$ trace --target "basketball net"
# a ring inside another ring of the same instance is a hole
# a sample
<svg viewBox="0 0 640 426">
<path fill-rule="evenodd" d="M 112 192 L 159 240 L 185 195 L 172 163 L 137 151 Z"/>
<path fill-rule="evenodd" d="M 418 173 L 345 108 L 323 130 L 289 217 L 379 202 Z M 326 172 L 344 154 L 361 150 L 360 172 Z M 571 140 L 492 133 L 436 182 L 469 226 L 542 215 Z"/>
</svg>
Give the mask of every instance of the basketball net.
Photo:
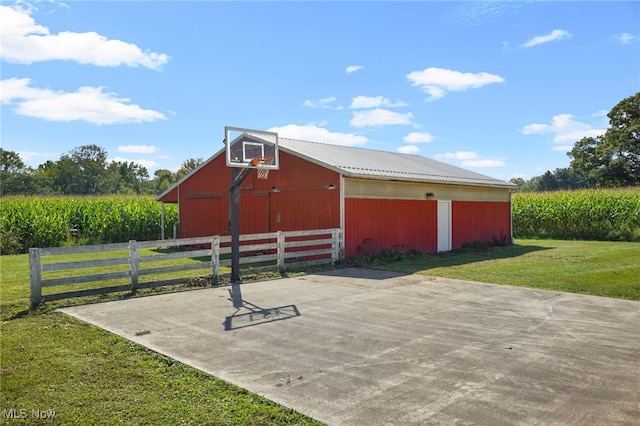
<svg viewBox="0 0 640 426">
<path fill-rule="evenodd" d="M 258 179 L 267 179 L 270 170 L 269 166 L 273 163 L 273 157 L 256 157 L 251 160 L 251 166 L 256 167 Z"/>
</svg>

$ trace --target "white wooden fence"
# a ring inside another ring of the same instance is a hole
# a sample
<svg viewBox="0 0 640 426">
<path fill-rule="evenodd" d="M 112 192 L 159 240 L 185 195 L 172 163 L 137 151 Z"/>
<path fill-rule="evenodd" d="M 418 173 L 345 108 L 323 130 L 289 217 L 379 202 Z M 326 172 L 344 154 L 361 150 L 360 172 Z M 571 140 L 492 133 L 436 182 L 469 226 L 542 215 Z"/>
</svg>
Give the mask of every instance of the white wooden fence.
<svg viewBox="0 0 640 426">
<path fill-rule="evenodd" d="M 190 276 L 158 280 L 158 275 L 201 269 L 208 269 L 207 274 L 215 278 L 220 276 L 220 266 L 231 266 L 231 236 L 211 236 L 181 239 L 148 241 L 82 246 L 46 248 L 33 248 L 29 249 L 30 263 L 30 299 L 32 307 L 44 302 L 68 298 L 128 291 L 132 293 L 139 289 L 186 283 Z M 335 262 L 343 256 L 343 243 L 341 229 L 314 230 L 240 235 L 240 256 L 241 271 L 260 272 L 267 270 L 288 269 L 309 265 Z M 52 263 L 47 259 L 43 264 L 43 258 L 86 253 L 104 253 L 128 250 L 127 256 L 90 260 Z M 108 269 L 114 265 L 129 265 L 128 270 L 113 271 L 42 279 L 52 271 L 66 271 L 93 268 Z M 184 264 L 143 268 L 144 264 L 184 258 L 204 258 L 211 259 Z M 43 295 L 43 287 L 65 286 L 83 284 L 84 289 Z M 159 254 L 139 255 L 139 249 L 157 249 L 179 247 L 182 250 Z M 87 287 L 86 283 L 94 283 L 127 279 L 125 284 Z M 142 276 L 148 276 L 151 281 L 139 282 Z"/>
</svg>

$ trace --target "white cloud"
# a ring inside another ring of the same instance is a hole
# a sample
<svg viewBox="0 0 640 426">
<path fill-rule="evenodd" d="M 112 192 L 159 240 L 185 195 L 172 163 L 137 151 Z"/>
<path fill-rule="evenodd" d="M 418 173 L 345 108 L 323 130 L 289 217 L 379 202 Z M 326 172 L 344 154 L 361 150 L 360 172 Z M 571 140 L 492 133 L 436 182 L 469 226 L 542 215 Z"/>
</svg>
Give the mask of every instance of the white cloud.
<svg viewBox="0 0 640 426">
<path fill-rule="evenodd" d="M 404 146 L 401 146 L 397 148 L 397 152 L 407 154 L 414 154 L 420 151 L 420 150 L 417 146 L 413 145 L 408 145 Z"/>
<path fill-rule="evenodd" d="M 152 153 L 156 151 L 156 147 L 148 145 L 120 145 L 117 149 L 119 152 L 130 153 L 148 154 Z"/>
<path fill-rule="evenodd" d="M 462 166 L 467 167 L 481 168 L 488 167 L 503 167 L 506 165 L 504 161 L 497 159 L 481 159 L 479 160 L 466 160 L 462 162 Z"/>
<path fill-rule="evenodd" d="M 575 143 L 584 137 L 595 137 L 603 134 L 607 129 L 598 129 L 589 124 L 575 120 L 575 116 L 571 114 L 561 114 L 553 116 L 550 124 L 546 124 L 534 123 L 523 126 L 522 133 L 526 135 L 537 134 L 552 134 L 554 143 L 566 145 L 567 142 Z"/>
<path fill-rule="evenodd" d="M 473 88 L 477 88 L 494 83 L 500 83 L 504 82 L 504 78 L 499 75 L 484 72 L 478 73 L 467 73 L 446 69 L 432 67 L 419 71 L 414 71 L 406 75 L 414 87 L 418 86 L 424 91 L 430 95 L 432 99 L 437 99 L 443 97 L 447 92 L 456 91 L 461 91 Z"/>
<path fill-rule="evenodd" d="M 570 151 L 574 148 L 573 147 L 572 145 L 560 145 L 552 147 L 552 150 L 561 152 L 565 152 L 565 153 Z"/>
<path fill-rule="evenodd" d="M 443 154 L 436 154 L 435 158 L 446 160 L 456 160 L 461 161 L 462 167 L 473 167 L 477 168 L 482 167 L 503 167 L 506 165 L 503 158 L 478 158 L 480 157 L 476 151 L 459 151 L 457 152 L 447 152 Z"/>
<path fill-rule="evenodd" d="M 619 35 L 618 40 L 623 44 L 630 44 L 631 42 L 635 37 L 633 34 L 629 33 L 623 33 Z"/>
<path fill-rule="evenodd" d="M 159 167 L 158 163 L 152 160 L 142 159 L 137 159 L 137 160 L 120 157 L 116 157 L 108 160 L 111 162 L 121 162 L 134 163 L 144 167 L 148 170 L 150 169 L 154 169 Z"/>
<path fill-rule="evenodd" d="M 60 154 L 53 152 L 46 152 L 24 151 L 18 151 L 20 158 L 27 164 L 32 167 L 36 167 L 45 162 L 49 160 L 55 161 L 59 158 Z"/>
<path fill-rule="evenodd" d="M 557 40 L 565 39 L 571 36 L 569 32 L 559 29 L 554 29 L 551 33 L 542 36 L 538 36 L 534 37 L 522 45 L 522 47 L 532 47 L 541 44 Z"/>
<path fill-rule="evenodd" d="M 30 15 L 31 11 L 17 6 L 0 6 L 0 55 L 5 61 L 28 64 L 35 62 L 54 60 L 71 60 L 79 63 L 113 67 L 123 65 L 134 67 L 142 66 L 156 70 L 160 69 L 170 60 L 167 55 L 149 51 L 143 51 L 134 44 L 108 38 L 95 32 L 80 33 L 65 31 L 52 35 L 47 27 L 37 24 Z"/>
<path fill-rule="evenodd" d="M 357 96 L 352 99 L 351 109 L 368 108 L 374 108 L 383 106 L 390 107 L 400 107 L 408 105 L 401 101 L 396 102 L 392 102 L 385 97 L 381 96 L 372 97 L 366 96 Z"/>
<path fill-rule="evenodd" d="M 319 99 L 318 101 L 306 100 L 304 101 L 303 105 L 307 107 L 316 108 L 321 108 L 330 109 L 341 110 L 344 108 L 341 106 L 335 106 L 329 105 L 337 100 L 335 96 Z"/>
<path fill-rule="evenodd" d="M 360 70 L 364 68 L 363 66 L 356 65 L 346 66 L 346 72 L 349 74 Z"/>
<path fill-rule="evenodd" d="M 366 137 L 349 133 L 331 132 L 325 128 L 319 127 L 313 124 L 308 124 L 303 126 L 291 124 L 280 127 L 272 127 L 266 131 L 278 133 L 279 137 L 325 143 L 337 145 L 352 146 L 365 144 L 368 140 Z"/>
<path fill-rule="evenodd" d="M 460 151 L 453 153 L 435 154 L 435 158 L 450 160 L 456 160 L 461 161 L 461 165 L 464 167 L 482 168 L 487 167 L 502 167 L 506 165 L 503 158 L 487 159 L 479 158 L 478 152 L 473 151 Z"/>
<path fill-rule="evenodd" d="M 103 93 L 103 87 L 79 87 L 76 92 L 65 92 L 31 87 L 31 80 L 27 78 L 13 78 L 0 81 L 2 104 L 15 104 L 14 112 L 21 115 L 53 121 L 85 121 L 96 124 L 137 123 L 148 121 L 153 121 L 167 118 L 161 113 L 156 111 L 143 109 L 137 105 L 130 103 L 130 99 L 117 97 L 116 93 Z"/>
<path fill-rule="evenodd" d="M 454 153 L 449 153 L 439 154 L 435 155 L 435 158 L 445 159 L 458 160 L 469 160 L 476 159 L 479 155 L 474 151 L 459 151 Z"/>
<path fill-rule="evenodd" d="M 449 13 L 444 16 L 446 23 L 450 23 L 465 26 L 484 24 L 494 21 L 502 17 L 519 13 L 526 4 L 526 2 L 503 1 L 476 1 L 472 2 L 458 2 L 460 5 L 452 9 Z"/>
<path fill-rule="evenodd" d="M 350 121 L 350 125 L 357 128 L 370 126 L 371 127 L 386 125 L 396 125 L 413 124 L 410 120 L 414 117 L 412 113 L 400 113 L 378 108 L 377 109 L 362 111 L 358 111 L 354 112 L 353 117 Z"/>
<path fill-rule="evenodd" d="M 424 132 L 411 132 L 403 138 L 405 142 L 413 144 L 418 143 L 427 143 L 432 142 L 434 138 L 431 134 Z"/>
</svg>

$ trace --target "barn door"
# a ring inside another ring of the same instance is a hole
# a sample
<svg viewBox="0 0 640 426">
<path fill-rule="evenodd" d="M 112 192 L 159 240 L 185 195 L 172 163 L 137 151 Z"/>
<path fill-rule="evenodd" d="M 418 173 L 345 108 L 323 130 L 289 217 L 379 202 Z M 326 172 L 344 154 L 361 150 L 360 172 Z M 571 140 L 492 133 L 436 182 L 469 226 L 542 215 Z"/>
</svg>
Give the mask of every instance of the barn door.
<svg viewBox="0 0 640 426">
<path fill-rule="evenodd" d="M 437 218 L 437 252 L 450 251 L 451 249 L 451 201 L 438 201 Z"/>
</svg>

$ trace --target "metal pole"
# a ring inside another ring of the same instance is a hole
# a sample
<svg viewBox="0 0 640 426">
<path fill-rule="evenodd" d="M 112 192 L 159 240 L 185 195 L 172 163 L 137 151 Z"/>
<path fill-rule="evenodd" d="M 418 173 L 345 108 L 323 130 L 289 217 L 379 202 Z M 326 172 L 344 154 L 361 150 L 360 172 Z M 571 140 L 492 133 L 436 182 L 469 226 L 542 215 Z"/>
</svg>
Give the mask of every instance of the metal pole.
<svg viewBox="0 0 640 426">
<path fill-rule="evenodd" d="M 239 259 L 240 255 L 239 250 L 239 224 L 240 218 L 239 213 L 240 189 L 240 185 L 236 183 L 241 169 L 237 168 L 232 168 L 231 178 L 232 184 L 230 188 L 230 212 L 231 248 L 232 249 L 231 253 L 232 257 L 231 262 L 232 269 L 231 280 L 232 284 L 240 282 L 239 267 Z"/>
<path fill-rule="evenodd" d="M 242 297 L 240 287 L 240 234 L 239 230 L 240 220 L 240 188 L 245 179 L 247 178 L 252 169 L 247 168 L 243 169 L 235 167 L 231 169 L 231 184 L 228 190 L 229 194 L 230 212 L 231 249 L 231 264 L 232 268 L 231 279 L 231 289 L 230 294 L 233 302 L 233 306 L 238 309 L 243 307 Z"/>
</svg>

